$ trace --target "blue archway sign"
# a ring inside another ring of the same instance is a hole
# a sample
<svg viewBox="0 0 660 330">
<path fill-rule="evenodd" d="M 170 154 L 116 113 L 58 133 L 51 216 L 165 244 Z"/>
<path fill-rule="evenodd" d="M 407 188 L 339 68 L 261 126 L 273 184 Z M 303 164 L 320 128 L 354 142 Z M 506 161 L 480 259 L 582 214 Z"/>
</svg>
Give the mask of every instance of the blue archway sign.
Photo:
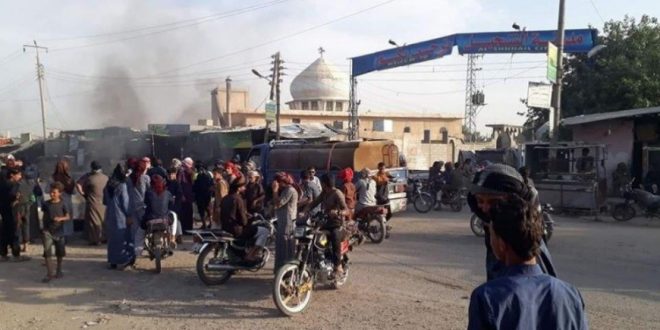
<svg viewBox="0 0 660 330">
<path fill-rule="evenodd" d="M 458 48 L 459 54 L 546 53 L 548 42 L 557 43 L 557 30 L 548 31 L 523 31 L 501 32 L 473 33 L 456 34 L 360 56 L 351 59 L 352 77 L 356 77 L 370 72 L 389 69 L 440 58 L 451 54 L 454 46 Z M 564 52 L 569 53 L 585 53 L 594 47 L 597 30 L 593 29 L 573 29 L 565 31 Z"/>
</svg>

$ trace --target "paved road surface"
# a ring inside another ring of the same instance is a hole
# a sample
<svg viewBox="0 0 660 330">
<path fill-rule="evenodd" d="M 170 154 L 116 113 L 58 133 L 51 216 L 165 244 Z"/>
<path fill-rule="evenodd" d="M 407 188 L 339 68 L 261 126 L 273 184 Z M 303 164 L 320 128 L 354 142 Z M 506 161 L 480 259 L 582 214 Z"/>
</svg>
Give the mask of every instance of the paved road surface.
<svg viewBox="0 0 660 330">
<path fill-rule="evenodd" d="M 415 329 L 460 329 L 466 326 L 470 291 L 485 278 L 483 241 L 469 231 L 466 213 L 433 212 L 425 215 L 410 212 L 395 218 L 393 238 L 380 245 L 363 244 L 352 256 L 353 264 L 348 285 L 339 291 L 316 291 L 310 308 L 303 316 L 289 319 L 280 317 L 271 299 L 272 269 L 237 276 L 221 287 L 205 287 L 197 278 L 193 269 L 195 258 L 187 251 L 178 251 L 174 258 L 164 261 L 164 273 L 156 276 L 150 272 L 152 265 L 145 258 L 139 261 L 137 270 L 122 272 L 105 270 L 103 248 L 90 248 L 79 243 L 69 248 L 65 266 L 65 278 L 46 285 L 38 282 L 45 272 L 38 257 L 42 248 L 32 247 L 34 260 L 24 263 L 0 263 L 0 329 L 31 328 L 68 329 L 83 328 L 87 321 L 90 328 L 125 329 L 173 328 L 178 329 L 223 328 L 251 329 L 255 328 L 376 329 L 398 328 Z M 577 285 L 585 298 L 592 329 L 660 329 L 660 221 L 634 220 L 629 223 L 599 222 L 583 219 L 557 218 L 557 228 L 550 245 L 561 277 Z"/>
</svg>

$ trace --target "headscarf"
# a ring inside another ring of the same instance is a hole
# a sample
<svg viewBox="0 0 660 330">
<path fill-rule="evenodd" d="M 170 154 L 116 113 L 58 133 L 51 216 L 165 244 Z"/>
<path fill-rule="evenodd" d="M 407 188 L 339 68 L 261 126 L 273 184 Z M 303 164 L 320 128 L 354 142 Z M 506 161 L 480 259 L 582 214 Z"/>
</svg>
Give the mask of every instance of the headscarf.
<svg viewBox="0 0 660 330">
<path fill-rule="evenodd" d="M 159 196 L 165 191 L 166 187 L 166 182 L 164 178 L 157 174 L 156 174 L 151 177 L 151 187 L 154 192 Z"/>
<path fill-rule="evenodd" d="M 345 183 L 347 182 L 351 182 L 353 180 L 354 174 L 353 170 L 350 168 L 345 168 L 339 172 L 338 177 L 340 179 Z"/>
<path fill-rule="evenodd" d="M 135 186 L 136 185 L 137 185 L 140 177 L 145 174 L 146 170 L 146 163 L 143 159 L 137 162 L 137 163 L 131 174 L 131 180 Z"/>
<path fill-rule="evenodd" d="M 124 183 L 126 179 L 126 175 L 124 169 L 120 163 L 118 163 L 114 169 L 112 174 L 110 178 L 107 183 L 106 188 L 111 197 L 113 196 L 116 189 L 120 184 Z"/>
<path fill-rule="evenodd" d="M 232 176 L 239 177 L 241 176 L 241 172 L 240 171 L 236 166 L 236 164 L 232 162 L 226 162 L 224 167 L 225 169 L 225 171 L 229 172 Z"/>
<path fill-rule="evenodd" d="M 177 158 L 173 158 L 171 162 L 171 167 L 176 168 L 177 170 L 182 166 L 182 162 L 178 159 Z"/>
<path fill-rule="evenodd" d="M 194 162 L 191 157 L 187 157 L 183 160 L 183 164 L 182 164 L 184 168 L 193 168 L 194 164 Z"/>
<path fill-rule="evenodd" d="M 52 177 L 54 181 L 60 182 L 66 185 L 71 178 L 71 176 L 69 170 L 69 163 L 64 159 L 60 159 L 57 163 Z"/>
</svg>

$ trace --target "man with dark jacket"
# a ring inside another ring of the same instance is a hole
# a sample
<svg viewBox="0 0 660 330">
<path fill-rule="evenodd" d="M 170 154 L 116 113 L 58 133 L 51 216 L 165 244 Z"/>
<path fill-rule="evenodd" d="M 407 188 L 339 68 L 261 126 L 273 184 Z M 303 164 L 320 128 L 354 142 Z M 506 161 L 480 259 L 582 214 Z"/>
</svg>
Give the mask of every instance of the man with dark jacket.
<svg viewBox="0 0 660 330">
<path fill-rule="evenodd" d="M 22 178 L 22 174 L 17 168 L 11 168 L 6 171 L 7 176 L 0 185 L 0 214 L 2 217 L 2 226 L 0 234 L 0 255 L 1 261 L 5 261 L 9 260 L 8 255 L 8 247 L 10 247 L 15 261 L 22 261 L 30 258 L 20 256 L 19 230 L 18 225 L 13 213 L 13 208 L 20 198 L 19 183 Z"/>
</svg>

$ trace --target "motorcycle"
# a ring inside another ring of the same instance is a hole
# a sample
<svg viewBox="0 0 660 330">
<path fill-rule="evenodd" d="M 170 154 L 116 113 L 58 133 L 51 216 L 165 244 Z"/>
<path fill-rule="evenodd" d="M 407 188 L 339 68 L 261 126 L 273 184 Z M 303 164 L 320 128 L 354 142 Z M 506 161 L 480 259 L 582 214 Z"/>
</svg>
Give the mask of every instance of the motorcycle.
<svg viewBox="0 0 660 330">
<path fill-rule="evenodd" d="M 420 179 L 410 179 L 409 184 L 412 188 L 409 193 L 408 201 L 412 201 L 414 207 L 417 212 L 422 213 L 427 213 L 432 209 L 435 204 L 435 197 L 429 193 L 423 190 L 423 185 Z"/>
<path fill-rule="evenodd" d="M 624 202 L 615 205 L 612 212 L 612 217 L 618 221 L 627 221 L 635 217 L 637 212 L 635 205 L 643 211 L 645 217 L 649 218 L 653 218 L 655 217 L 660 218 L 660 196 L 655 195 L 645 190 L 637 188 L 633 188 L 634 178 L 622 188 L 623 196 L 625 200 Z"/>
<path fill-rule="evenodd" d="M 193 230 L 188 232 L 193 234 L 193 240 L 196 244 L 193 248 L 193 252 L 198 254 L 196 265 L 197 275 L 204 284 L 209 285 L 219 285 L 223 284 L 231 278 L 231 276 L 240 271 L 248 271 L 255 272 L 263 268 L 271 256 L 271 252 L 268 247 L 274 241 L 276 218 L 272 218 L 268 220 L 256 213 L 253 217 L 252 225 L 266 228 L 269 232 L 269 236 L 267 242 L 266 247 L 261 251 L 259 260 L 255 262 L 248 262 L 244 260 L 248 250 L 253 246 L 253 240 L 247 240 L 237 239 L 231 234 L 222 230 Z"/>
<path fill-rule="evenodd" d="M 337 289 L 344 285 L 348 279 L 350 262 L 347 253 L 353 248 L 348 240 L 344 240 L 341 245 L 343 273 L 338 276 L 334 274 L 333 254 L 328 231 L 322 229 L 327 220 L 325 215 L 319 213 L 313 216 L 297 221 L 293 236 L 297 239 L 296 255 L 294 260 L 280 267 L 276 274 L 273 289 L 273 298 L 277 307 L 284 315 L 292 316 L 304 311 L 310 304 L 313 290 L 316 285 L 330 285 Z"/>
<path fill-rule="evenodd" d="M 554 230 L 554 221 L 552 218 L 550 213 L 555 211 L 554 210 L 551 205 L 546 203 L 542 205 L 543 228 L 544 234 L 544 239 L 546 243 L 550 240 L 553 234 Z M 485 236 L 484 224 L 482 220 L 475 214 L 473 214 L 470 219 L 470 227 L 472 231 L 476 236 L 481 237 Z"/>
<path fill-rule="evenodd" d="M 366 207 L 356 212 L 355 217 L 356 218 L 355 223 L 356 227 L 353 231 L 359 244 L 363 243 L 365 235 L 370 241 L 377 244 L 381 243 L 388 235 L 388 229 L 386 224 L 387 220 L 386 219 L 387 209 L 383 206 L 373 206 L 369 207 Z"/>
<path fill-rule="evenodd" d="M 172 212 L 170 212 L 167 218 L 148 220 L 146 224 L 144 246 L 145 250 L 148 252 L 150 260 L 155 262 L 155 273 L 161 273 L 162 268 L 161 266 L 162 260 L 173 254 L 173 245 L 171 241 L 172 229 L 172 225 L 177 226 L 176 215 Z"/>
<path fill-rule="evenodd" d="M 442 197 L 439 201 L 440 205 L 445 205 L 449 206 L 452 211 L 457 212 L 461 211 L 465 202 L 467 198 L 467 188 L 461 188 L 457 190 L 447 190 L 442 193 Z"/>
</svg>

